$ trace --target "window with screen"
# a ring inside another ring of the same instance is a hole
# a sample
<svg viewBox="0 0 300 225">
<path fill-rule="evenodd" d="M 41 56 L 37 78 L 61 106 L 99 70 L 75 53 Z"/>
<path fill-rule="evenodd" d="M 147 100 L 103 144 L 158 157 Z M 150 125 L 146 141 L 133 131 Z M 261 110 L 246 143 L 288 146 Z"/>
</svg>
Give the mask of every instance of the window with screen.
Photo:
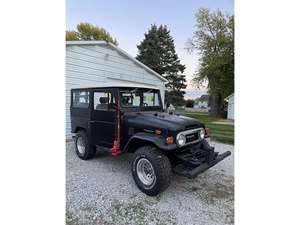
<svg viewBox="0 0 300 225">
<path fill-rule="evenodd" d="M 88 108 L 89 106 L 89 92 L 87 91 L 74 91 L 73 94 L 73 107 L 82 108 Z"/>
</svg>

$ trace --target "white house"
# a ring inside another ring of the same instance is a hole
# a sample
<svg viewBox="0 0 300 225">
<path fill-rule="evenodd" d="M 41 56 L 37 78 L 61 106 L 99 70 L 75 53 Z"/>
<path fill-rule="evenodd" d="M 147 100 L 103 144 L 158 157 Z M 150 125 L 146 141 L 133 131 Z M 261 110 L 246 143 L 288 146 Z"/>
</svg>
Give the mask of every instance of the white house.
<svg viewBox="0 0 300 225">
<path fill-rule="evenodd" d="M 65 59 L 66 66 L 66 80 L 65 78 L 66 86 L 66 134 L 67 138 L 70 137 L 71 132 L 70 113 L 70 91 L 72 88 L 105 86 L 131 86 L 146 87 L 160 89 L 163 102 L 164 102 L 165 84 L 167 80 L 157 73 L 131 56 L 123 50 L 113 44 L 103 41 L 66 41 L 66 61 Z"/>
<path fill-rule="evenodd" d="M 226 99 L 224 100 L 228 102 L 227 111 L 227 119 L 235 120 L 234 119 L 234 93 L 232 93 L 232 94 L 225 98 Z"/>
<path fill-rule="evenodd" d="M 197 103 L 198 108 L 208 108 L 208 105 L 209 95 L 205 95 L 207 94 L 203 95 L 199 98 L 198 105 Z"/>
</svg>

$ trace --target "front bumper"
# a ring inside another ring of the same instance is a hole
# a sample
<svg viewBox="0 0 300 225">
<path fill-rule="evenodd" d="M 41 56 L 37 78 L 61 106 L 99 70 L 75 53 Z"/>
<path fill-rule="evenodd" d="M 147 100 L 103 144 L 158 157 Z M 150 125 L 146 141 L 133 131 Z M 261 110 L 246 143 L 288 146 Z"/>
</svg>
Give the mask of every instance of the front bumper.
<svg viewBox="0 0 300 225">
<path fill-rule="evenodd" d="M 202 173 L 215 165 L 227 157 L 231 155 L 230 151 L 223 152 L 225 153 L 219 154 L 220 153 L 214 151 L 214 147 L 212 147 L 205 141 L 207 140 L 203 140 L 203 142 L 189 149 L 184 152 L 176 154 L 177 162 L 176 166 L 173 167 L 173 172 L 179 175 L 184 176 L 191 179 Z"/>
</svg>

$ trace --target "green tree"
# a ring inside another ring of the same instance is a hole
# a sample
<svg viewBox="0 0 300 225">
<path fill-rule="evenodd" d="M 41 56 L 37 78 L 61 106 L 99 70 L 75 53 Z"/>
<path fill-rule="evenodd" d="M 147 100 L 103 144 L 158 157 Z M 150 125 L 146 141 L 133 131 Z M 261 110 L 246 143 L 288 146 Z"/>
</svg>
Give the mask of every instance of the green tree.
<svg viewBox="0 0 300 225">
<path fill-rule="evenodd" d="M 165 97 L 165 101 L 166 105 L 170 105 L 171 104 L 175 106 L 183 106 L 185 104 L 184 95 L 184 93 L 186 92 L 182 91 L 166 90 Z"/>
<path fill-rule="evenodd" d="M 171 36 L 167 26 L 160 25 L 158 28 L 156 25 L 151 25 L 150 29 L 145 34 L 144 40 L 137 46 L 138 50 L 138 54 L 136 59 L 140 61 L 158 73 L 165 77 L 169 81 L 166 85 L 166 103 L 176 105 L 183 105 L 184 101 L 183 97 L 185 92 L 181 89 L 186 89 L 185 79 L 185 75 L 182 74 L 185 69 L 185 65 L 181 64 L 177 54 L 176 53 L 174 44 L 174 40 Z"/>
<path fill-rule="evenodd" d="M 196 15 L 196 30 L 193 37 L 189 42 L 191 50 L 195 49 L 200 54 L 199 62 L 200 66 L 199 69 L 194 76 L 193 80 L 196 84 L 200 85 L 204 83 L 208 83 L 208 91 L 210 96 L 209 100 L 212 114 L 223 114 L 225 105 L 224 98 L 234 92 L 234 15 L 226 15 L 219 10 L 211 12 L 209 9 L 200 8 Z"/>
<path fill-rule="evenodd" d="M 185 106 L 190 108 L 194 107 L 195 101 L 191 99 L 189 99 L 185 101 Z"/>
<path fill-rule="evenodd" d="M 77 31 L 66 31 L 66 39 L 67 41 L 76 40 L 101 40 L 110 42 L 116 45 L 118 45 L 118 43 L 116 39 L 111 36 L 109 32 L 107 32 L 104 28 L 97 26 L 95 26 L 89 23 L 81 23 L 77 25 Z"/>
<path fill-rule="evenodd" d="M 68 41 L 79 40 L 76 32 L 74 31 L 66 31 L 66 40 Z"/>
</svg>

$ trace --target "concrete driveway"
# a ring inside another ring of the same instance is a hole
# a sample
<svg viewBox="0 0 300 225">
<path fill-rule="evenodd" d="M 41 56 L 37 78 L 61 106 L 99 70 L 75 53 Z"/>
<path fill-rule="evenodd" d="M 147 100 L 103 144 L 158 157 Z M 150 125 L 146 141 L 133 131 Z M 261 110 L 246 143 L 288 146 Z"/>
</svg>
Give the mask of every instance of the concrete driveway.
<svg viewBox="0 0 300 225">
<path fill-rule="evenodd" d="M 170 187 L 164 192 L 158 196 L 154 197 L 150 197 L 139 191 L 135 184 L 131 175 L 130 166 L 131 155 L 124 155 L 117 157 L 111 157 L 105 152 L 98 152 L 96 157 L 89 161 L 80 160 L 75 153 L 72 141 L 66 144 L 66 223 L 71 225 L 80 224 L 160 224 L 182 224 L 186 225 L 199 224 L 217 225 L 234 223 L 234 155 L 232 155 L 214 167 L 192 180 L 174 175 Z M 223 152 L 228 150 L 233 153 L 234 146 L 217 143 L 211 143 L 218 151 Z"/>
</svg>

